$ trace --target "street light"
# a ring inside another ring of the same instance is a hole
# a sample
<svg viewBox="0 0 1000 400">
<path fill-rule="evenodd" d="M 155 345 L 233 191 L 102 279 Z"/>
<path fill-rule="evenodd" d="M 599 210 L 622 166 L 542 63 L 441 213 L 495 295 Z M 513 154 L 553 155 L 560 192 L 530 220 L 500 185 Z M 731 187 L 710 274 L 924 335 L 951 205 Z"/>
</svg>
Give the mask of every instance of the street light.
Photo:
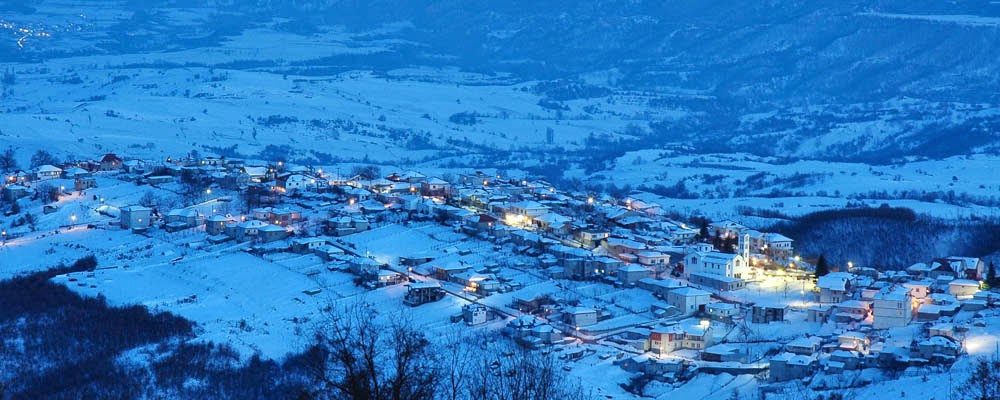
<svg viewBox="0 0 1000 400">
<path fill-rule="evenodd" d="M 211 194 L 211 189 L 209 188 L 207 189 L 206 190 L 206 194 Z"/>
</svg>

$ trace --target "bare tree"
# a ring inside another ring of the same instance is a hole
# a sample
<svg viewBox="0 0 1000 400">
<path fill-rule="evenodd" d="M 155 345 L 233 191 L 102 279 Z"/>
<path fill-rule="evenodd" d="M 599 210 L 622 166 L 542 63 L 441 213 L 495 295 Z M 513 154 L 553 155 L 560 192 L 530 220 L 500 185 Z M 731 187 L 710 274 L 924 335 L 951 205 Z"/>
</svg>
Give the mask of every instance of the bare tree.
<svg viewBox="0 0 1000 400">
<path fill-rule="evenodd" d="M 48 152 L 44 150 L 37 150 L 32 156 L 30 160 L 30 166 L 33 168 L 44 165 L 54 165 L 60 163 L 53 155 Z"/>
<path fill-rule="evenodd" d="M 966 383 L 959 391 L 963 398 L 975 400 L 1000 399 L 1000 355 L 995 355 L 988 358 L 979 358 L 974 361 L 972 372 Z"/>
<path fill-rule="evenodd" d="M 476 369 L 471 376 L 468 386 L 468 394 L 470 399 L 512 400 L 581 400 L 590 398 L 579 385 L 572 384 L 559 369 L 559 362 L 550 355 L 526 349 L 510 341 L 499 341 L 485 346 L 480 353 L 480 359 L 475 364 Z"/>
<path fill-rule="evenodd" d="M 0 171 L 13 171 L 19 168 L 18 167 L 15 155 L 14 149 L 9 147 L 2 153 L 0 153 Z"/>
<path fill-rule="evenodd" d="M 373 306 L 362 301 L 343 309 L 331 316 L 328 327 L 317 335 L 317 344 L 309 352 L 308 371 L 316 388 L 313 398 L 324 399 L 395 400 L 426 400 L 435 399 L 435 391 L 440 374 L 440 368 L 430 343 L 422 333 L 412 328 L 408 320 L 399 316 L 393 316 L 389 322 L 382 322 Z"/>
<path fill-rule="evenodd" d="M 469 374 L 475 373 L 472 369 L 475 365 L 475 350 L 482 339 L 476 335 L 472 335 L 464 327 L 449 331 L 441 344 L 440 361 L 442 365 L 441 390 L 440 398 L 451 400 L 462 400 L 468 384 L 472 379 Z"/>
</svg>

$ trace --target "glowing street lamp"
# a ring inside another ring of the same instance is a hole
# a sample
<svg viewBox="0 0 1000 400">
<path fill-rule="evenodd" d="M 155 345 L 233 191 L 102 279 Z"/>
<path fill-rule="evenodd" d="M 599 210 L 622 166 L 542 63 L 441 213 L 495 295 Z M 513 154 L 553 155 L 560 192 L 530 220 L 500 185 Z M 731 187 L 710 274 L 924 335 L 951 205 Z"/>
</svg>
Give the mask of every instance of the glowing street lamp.
<svg viewBox="0 0 1000 400">
<path fill-rule="evenodd" d="M 206 194 L 211 194 L 211 189 L 209 188 L 207 189 L 206 190 Z"/>
</svg>

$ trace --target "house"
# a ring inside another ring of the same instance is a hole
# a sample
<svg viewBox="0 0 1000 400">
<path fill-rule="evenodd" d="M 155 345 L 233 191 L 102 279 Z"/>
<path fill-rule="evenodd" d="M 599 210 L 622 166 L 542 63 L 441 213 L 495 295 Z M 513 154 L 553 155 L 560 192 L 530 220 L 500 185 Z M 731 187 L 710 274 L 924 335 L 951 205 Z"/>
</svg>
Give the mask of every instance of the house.
<svg viewBox="0 0 1000 400">
<path fill-rule="evenodd" d="M 841 373 L 844 371 L 855 370 L 860 368 L 862 360 L 861 354 L 855 351 L 841 350 L 833 351 L 827 361 L 827 373 Z"/>
<path fill-rule="evenodd" d="M 921 321 L 932 321 L 944 316 L 953 316 L 959 311 L 961 304 L 955 297 L 947 294 L 939 293 L 929 295 L 930 302 L 926 303 L 920 304 L 917 313 L 917 319 Z"/>
<path fill-rule="evenodd" d="M 149 167 L 145 161 L 139 160 L 129 160 L 122 162 L 122 168 L 126 173 L 135 174 L 144 174 L 150 172 Z"/>
<path fill-rule="evenodd" d="M 722 302 L 717 302 L 715 303 L 709 303 L 706 307 L 706 314 L 711 318 L 716 320 L 728 322 L 732 320 L 732 318 L 738 316 L 740 312 L 739 304 Z"/>
<path fill-rule="evenodd" d="M 458 263 L 450 263 L 445 265 L 440 265 L 434 266 L 433 271 L 434 275 L 437 279 L 446 280 L 450 280 L 452 276 L 468 271 L 473 267 L 470 265 Z"/>
<path fill-rule="evenodd" d="M 575 237 L 584 247 L 591 248 L 598 246 L 604 240 L 610 237 L 610 232 L 602 230 L 588 229 L 577 231 Z"/>
<path fill-rule="evenodd" d="M 197 226 L 199 214 L 195 210 L 185 209 L 173 209 L 164 216 L 165 227 L 168 231 L 172 232 Z"/>
<path fill-rule="evenodd" d="M 701 359 L 706 361 L 723 362 L 733 362 L 742 363 L 747 361 L 747 351 L 746 347 L 733 344 L 719 344 L 705 348 L 701 355 Z"/>
<path fill-rule="evenodd" d="M 442 299 L 446 295 L 439 282 L 415 282 L 407 285 L 407 293 L 404 298 L 404 304 L 411 306 L 417 306 Z"/>
<path fill-rule="evenodd" d="M 712 345 L 713 341 L 712 330 L 711 325 L 703 323 L 698 325 L 681 326 L 676 324 L 663 328 L 657 328 L 652 330 L 649 337 L 651 351 L 658 354 L 667 354 L 679 349 L 685 349 L 702 350 Z"/>
<path fill-rule="evenodd" d="M 99 162 L 98 170 L 104 172 L 121 170 L 123 167 L 123 160 L 112 153 L 108 153 L 103 156 Z"/>
<path fill-rule="evenodd" d="M 709 303 L 711 297 L 711 293 L 696 288 L 688 287 L 683 287 L 667 292 L 667 303 L 680 310 L 683 315 L 688 315 L 704 311 L 704 307 Z"/>
<path fill-rule="evenodd" d="M 482 295 L 490 295 L 498 291 L 501 287 L 501 283 L 495 275 L 479 273 L 472 271 L 465 271 L 463 272 L 450 274 L 450 280 L 465 286 L 464 290 Z"/>
<path fill-rule="evenodd" d="M 840 303 L 842 301 L 848 299 L 849 293 L 852 289 L 852 285 L 856 284 L 856 276 L 852 274 L 844 272 L 833 272 L 818 278 L 816 285 L 820 290 L 818 297 L 818 301 L 822 304 Z"/>
<path fill-rule="evenodd" d="M 927 331 L 928 337 L 939 336 L 946 336 L 952 338 L 957 338 L 954 324 L 948 323 L 939 323 L 930 326 Z"/>
<path fill-rule="evenodd" d="M 793 354 L 810 356 L 816 353 L 822 347 L 822 339 L 816 336 L 800 336 L 785 345 L 785 351 Z"/>
<path fill-rule="evenodd" d="M 817 358 L 813 355 L 802 355 L 785 352 L 775 356 L 770 359 L 769 363 L 770 379 L 776 381 L 785 381 L 799 379 L 812 376 L 817 367 Z"/>
<path fill-rule="evenodd" d="M 960 300 L 964 300 L 971 299 L 980 289 L 980 282 L 967 279 L 956 279 L 948 283 L 948 293 Z"/>
<path fill-rule="evenodd" d="M 903 287 L 909 290 L 910 293 L 913 298 L 921 301 L 929 297 L 931 293 L 931 287 L 933 284 L 933 282 L 928 280 L 921 280 L 917 281 L 911 281 L 903 283 Z"/>
<path fill-rule="evenodd" d="M 475 232 L 490 232 L 497 222 L 496 218 L 486 214 L 477 214 L 473 216 L 465 219 L 465 227 L 469 230 Z"/>
<path fill-rule="evenodd" d="M 288 237 L 289 233 L 286 228 L 276 225 L 266 224 L 258 229 L 258 238 L 261 242 L 266 243 L 284 239 L 284 238 Z"/>
<path fill-rule="evenodd" d="M 904 287 L 896 287 L 886 288 L 876 294 L 873 299 L 873 329 L 885 329 L 897 327 L 902 327 L 908 325 L 912 319 L 916 311 L 915 299 L 911 294 L 911 290 Z"/>
<path fill-rule="evenodd" d="M 152 225 L 152 209 L 147 207 L 136 205 L 125 207 L 120 209 L 120 224 L 123 229 L 128 229 L 135 232 L 144 231 Z"/>
<path fill-rule="evenodd" d="M 839 303 L 835 306 L 836 311 L 834 312 L 835 321 L 843 323 L 858 322 L 866 320 L 871 313 L 871 308 L 868 302 L 856 300 L 846 300 Z"/>
<path fill-rule="evenodd" d="M 869 349 L 871 344 L 870 341 L 865 334 L 858 332 L 847 332 L 839 335 L 837 338 L 837 348 L 843 350 L 856 351 L 863 354 L 868 354 Z"/>
<path fill-rule="evenodd" d="M 728 254 L 715 251 L 709 252 L 694 252 L 685 256 L 684 263 L 684 271 L 685 277 L 689 277 L 693 273 L 700 273 L 724 276 L 730 278 L 744 279 L 749 278 L 751 270 L 743 256 L 738 254 Z"/>
<path fill-rule="evenodd" d="M 613 256 L 620 258 L 624 255 L 633 255 L 646 249 L 646 245 L 640 242 L 629 239 L 614 237 L 608 237 L 601 245 Z"/>
<path fill-rule="evenodd" d="M 933 362 L 946 363 L 953 362 L 961 352 L 961 343 L 956 339 L 946 336 L 933 336 L 916 344 L 915 349 L 911 347 L 912 356 L 919 357 Z"/>
<path fill-rule="evenodd" d="M 549 212 L 534 218 L 533 222 L 537 226 L 539 230 L 550 232 L 559 235 L 568 235 L 572 228 L 573 219 L 553 212 Z"/>
<path fill-rule="evenodd" d="M 19 199 L 27 196 L 31 193 L 31 189 L 25 186 L 15 184 L 4 187 L 3 192 L 4 197 L 6 201 L 11 202 L 15 201 Z"/>
<path fill-rule="evenodd" d="M 721 291 L 730 291 L 739 290 L 745 288 L 746 284 L 745 280 L 733 277 L 725 277 L 727 276 L 700 272 L 695 272 L 688 275 L 688 280 L 693 284 L 701 287 L 705 287 Z"/>
<path fill-rule="evenodd" d="M 818 305 L 807 308 L 807 322 L 826 323 L 829 318 L 833 313 L 835 307 L 832 305 Z"/>
<path fill-rule="evenodd" d="M 750 229 L 741 232 L 739 236 L 738 247 L 741 249 L 747 249 L 749 252 L 762 254 L 769 258 L 773 263 L 780 264 L 788 263 L 791 259 L 794 251 L 793 244 L 793 240 L 783 235 L 776 233 L 766 233 Z"/>
<path fill-rule="evenodd" d="M 447 197 L 451 196 L 452 188 L 450 183 L 439 178 L 434 177 L 420 182 L 420 194 L 424 196 L 433 197 Z"/>
<path fill-rule="evenodd" d="M 291 192 L 311 190 L 316 190 L 317 186 L 317 182 L 316 178 L 300 174 L 291 174 L 286 177 L 279 179 L 277 183 L 280 188 L 286 192 L 292 193 Z"/>
<path fill-rule="evenodd" d="M 650 278 L 644 278 L 636 282 L 637 287 L 651 292 L 655 295 L 662 297 L 665 297 L 669 291 L 686 286 L 683 282 L 672 279 L 663 280 Z"/>
<path fill-rule="evenodd" d="M 262 221 L 254 220 L 249 220 L 232 225 L 232 229 L 227 225 L 227 234 L 233 237 L 236 241 L 241 242 L 256 240 L 259 234 L 259 230 L 268 224 Z"/>
<path fill-rule="evenodd" d="M 174 177 L 169 175 L 152 175 L 145 178 L 147 183 L 154 186 L 159 185 L 167 184 L 174 181 Z"/>
<path fill-rule="evenodd" d="M 670 255 L 662 252 L 656 251 L 648 250 L 636 253 L 638 263 L 645 266 L 661 268 L 666 268 L 670 261 Z"/>
<path fill-rule="evenodd" d="M 708 225 L 709 232 L 716 235 L 721 238 L 736 237 L 743 231 L 747 229 L 747 227 L 732 220 L 723 220 L 725 221 L 714 222 Z"/>
<path fill-rule="evenodd" d="M 548 212 L 550 208 L 534 201 L 523 201 L 510 204 L 506 207 L 506 213 L 504 217 L 506 224 L 513 226 L 524 226 L 532 224 L 534 219 Z"/>
<path fill-rule="evenodd" d="M 483 324 L 492 319 L 493 313 L 485 306 L 480 304 L 472 303 L 464 306 L 463 305 L 462 312 L 463 319 L 467 325 L 472 326 Z"/>
<path fill-rule="evenodd" d="M 220 235 L 225 233 L 226 225 L 236 221 L 235 219 L 228 217 L 220 215 L 214 215 L 206 219 L 206 233 L 211 236 Z"/>
<path fill-rule="evenodd" d="M 314 238 L 297 238 L 291 241 L 291 250 L 296 253 L 305 254 L 314 253 L 319 248 L 328 243 L 325 239 L 312 237 Z"/>
<path fill-rule="evenodd" d="M 564 341 L 562 332 L 548 324 L 540 323 L 534 316 L 526 315 L 510 321 L 504 329 L 503 333 L 514 337 L 515 341 L 532 348 L 536 348 Z"/>
<path fill-rule="evenodd" d="M 35 168 L 33 174 L 36 180 L 41 181 L 60 178 L 63 172 L 60 168 L 50 165 L 45 164 Z"/>
<path fill-rule="evenodd" d="M 369 281 L 365 284 L 377 287 L 384 287 L 403 283 L 408 281 L 408 278 L 403 274 L 393 271 L 385 269 L 379 269 L 373 276 L 369 277 Z"/>
<path fill-rule="evenodd" d="M 785 315 L 788 309 L 788 305 L 772 304 L 756 304 L 752 306 L 751 319 L 752 323 L 764 324 L 774 322 L 785 321 Z"/>
<path fill-rule="evenodd" d="M 341 248 L 332 245 L 326 244 L 320 246 L 314 250 L 314 254 L 326 261 L 332 261 L 344 255 L 346 253 Z"/>
<path fill-rule="evenodd" d="M 265 166 L 246 166 L 241 169 L 240 181 L 246 183 L 260 183 L 268 181 L 272 170 Z"/>
<path fill-rule="evenodd" d="M 92 177 L 78 177 L 74 179 L 74 189 L 77 191 L 81 191 L 97 187 L 96 179 Z"/>
<path fill-rule="evenodd" d="M 566 317 L 566 323 L 577 328 L 595 325 L 598 321 L 599 311 L 593 308 L 581 307 L 575 307 L 565 313 Z"/>
<path fill-rule="evenodd" d="M 70 168 L 63 171 L 63 174 L 66 179 L 74 179 L 91 177 L 92 176 L 91 172 L 85 169 L 75 166 Z"/>
<path fill-rule="evenodd" d="M 618 269 L 617 272 L 618 280 L 626 285 L 634 285 L 640 280 L 648 278 L 652 275 L 651 271 L 639 265 L 634 264 L 630 264 Z"/>
<path fill-rule="evenodd" d="M 985 264 L 980 258 L 970 257 L 963 257 L 951 256 L 944 259 L 934 260 L 937 262 L 948 265 L 954 273 L 955 278 L 977 281 L 983 280 L 985 273 Z"/>
</svg>

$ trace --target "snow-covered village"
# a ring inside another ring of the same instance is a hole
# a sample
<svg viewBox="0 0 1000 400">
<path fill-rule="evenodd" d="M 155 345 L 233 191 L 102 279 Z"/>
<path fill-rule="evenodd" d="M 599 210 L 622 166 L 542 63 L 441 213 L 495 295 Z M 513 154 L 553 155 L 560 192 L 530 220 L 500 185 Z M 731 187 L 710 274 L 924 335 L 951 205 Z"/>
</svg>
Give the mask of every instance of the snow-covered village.
<svg viewBox="0 0 1000 400">
<path fill-rule="evenodd" d="M 432 341 L 460 336 L 508 340 L 529 351 L 556 357 L 560 372 L 586 383 L 587 393 L 610 398 L 659 395 L 705 397 L 800 398 L 804 386 L 822 393 L 854 392 L 862 398 L 889 390 L 882 382 L 890 375 L 909 382 L 898 394 L 927 395 L 919 386 L 940 387 L 945 372 L 975 355 L 995 351 L 1000 323 L 997 294 L 986 289 L 995 278 L 993 266 L 978 258 L 949 254 L 895 269 L 832 263 L 798 254 L 793 237 L 757 230 L 737 222 L 678 215 L 639 192 L 622 197 L 562 189 L 535 177 L 490 170 L 435 176 L 412 170 L 389 170 L 369 165 L 306 166 L 275 160 L 250 160 L 198 155 L 194 153 L 158 160 L 140 159 L 114 153 L 8 172 L 4 177 L 3 275 L 10 277 L 94 254 L 97 266 L 52 276 L 51 280 L 87 298 L 99 298 L 113 305 L 140 304 L 194 321 L 198 327 L 190 340 L 225 344 L 240 354 L 278 359 L 304 350 L 333 307 L 362 301 L 372 306 L 370 317 L 407 315 L 415 329 Z M 40 150 L 32 159 L 45 160 L 52 156 Z"/>
<path fill-rule="evenodd" d="M 627 1 L 257 0 L 20 0 L 0 3 L 0 400 L 173 399 L 226 400 L 602 400 L 635 399 L 812 400 L 1000 400 L 1000 57 L 1000 8 L 996 1 Z"/>
</svg>

